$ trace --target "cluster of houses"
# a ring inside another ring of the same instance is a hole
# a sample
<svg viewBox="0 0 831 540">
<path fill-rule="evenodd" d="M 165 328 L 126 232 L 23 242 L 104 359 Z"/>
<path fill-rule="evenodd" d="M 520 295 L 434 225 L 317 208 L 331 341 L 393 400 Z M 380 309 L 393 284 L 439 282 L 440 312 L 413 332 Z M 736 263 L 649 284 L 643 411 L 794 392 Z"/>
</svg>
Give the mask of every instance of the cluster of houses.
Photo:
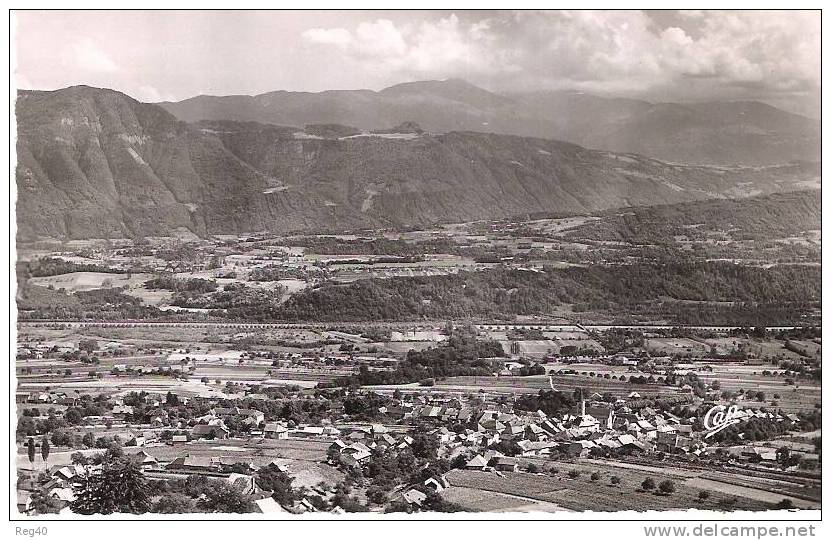
<svg viewBox="0 0 831 540">
<path fill-rule="evenodd" d="M 390 449 L 403 450 L 412 445 L 414 439 L 407 434 L 393 433 L 385 426 L 380 424 L 373 424 L 366 427 L 356 427 L 347 435 L 342 438 L 337 438 L 329 447 L 327 453 L 330 462 L 342 465 L 348 468 L 359 468 L 366 464 L 375 452 L 383 452 Z"/>
<path fill-rule="evenodd" d="M 254 504 L 261 513 L 301 513 L 318 511 L 307 497 L 303 497 L 292 506 L 285 508 L 272 498 L 271 493 L 263 490 L 256 484 L 255 473 L 259 470 L 246 461 L 221 457 L 193 456 L 189 454 L 182 455 L 165 464 L 161 464 L 151 455 L 143 450 L 129 455 L 138 464 L 147 478 L 169 479 L 175 477 L 184 478 L 196 474 L 233 485 L 240 493 L 252 497 Z M 68 506 L 75 500 L 75 488 L 83 478 L 101 470 L 101 464 L 74 464 L 62 466 L 53 466 L 47 470 L 48 480 L 37 486 L 51 501 L 53 507 L 59 509 L 59 514 L 70 513 Z M 18 491 L 17 507 L 20 513 L 29 514 L 34 513 L 32 490 L 23 489 Z M 316 486 L 310 488 L 310 493 L 329 498 L 335 493 L 330 488 Z M 262 466 L 266 468 L 275 468 L 287 474 L 289 470 L 278 459 Z M 339 514 L 339 508 L 332 511 Z"/>
<path fill-rule="evenodd" d="M 519 414 L 508 407 L 467 407 L 456 398 L 429 398 L 400 406 L 388 407 L 386 412 L 397 412 L 405 418 L 431 422 L 436 426 L 434 432 L 440 442 L 444 458 L 453 459 L 460 455 L 466 457 L 468 468 L 487 468 L 494 463 L 493 458 L 508 458 L 499 452 L 488 449 L 503 441 L 510 441 L 516 456 L 531 457 L 553 457 L 558 455 L 576 457 L 641 454 L 655 452 L 691 454 L 701 455 L 708 447 L 704 432 L 696 429 L 690 419 L 683 419 L 668 412 L 645 407 L 634 410 L 628 406 L 597 401 L 581 401 L 579 409 L 557 417 L 549 416 L 542 412 Z M 800 421 L 796 415 L 744 409 L 735 417 L 741 422 L 758 419 L 795 425 Z M 348 452 L 364 457 L 366 447 L 353 445 Z M 513 467 L 512 460 L 502 460 L 500 467 Z M 378 433 L 370 432 L 373 443 L 393 441 L 378 441 Z M 341 441 L 336 441 L 342 452 L 350 447 Z M 455 432 L 446 426 L 457 426 Z M 639 396 L 632 394 L 632 399 L 637 400 Z M 345 458 L 351 465 L 353 458 Z"/>
<path fill-rule="evenodd" d="M 225 440 L 244 432 L 248 438 L 279 439 L 314 439 L 328 441 L 327 462 L 344 470 L 363 468 L 376 454 L 407 449 L 413 444 L 412 425 L 435 436 L 439 446 L 439 456 L 464 468 L 502 473 L 520 470 L 520 458 L 544 458 L 636 455 L 654 453 L 703 455 L 713 451 L 698 422 L 647 406 L 636 391 L 611 403 L 594 393 L 565 414 L 552 415 L 516 410 L 502 398 L 493 400 L 486 392 L 473 398 L 430 392 L 400 395 L 376 410 L 383 423 L 352 424 L 342 415 L 342 405 L 333 403 L 331 418 L 322 425 L 298 425 L 282 420 L 274 421 L 262 411 L 242 406 L 221 406 L 217 401 L 199 417 L 182 420 L 164 413 L 170 395 L 150 394 L 143 396 L 143 405 L 159 409 L 149 426 L 127 442 L 127 446 L 147 448 L 131 452 L 149 477 L 198 474 L 220 479 L 236 485 L 243 493 L 256 497 L 261 494 L 254 481 L 257 469 L 243 457 L 233 459 L 189 454 L 188 445 L 197 440 Z M 49 480 L 39 488 L 60 507 L 73 501 L 73 484 L 97 466 L 93 465 L 71 465 L 49 468 Z M 434 476 L 420 485 L 403 486 L 391 496 L 418 507 L 432 493 L 448 488 L 447 479 Z M 799 416 L 747 408 L 734 411 L 731 417 L 743 423 L 754 419 L 798 425 Z M 736 452 L 735 458 L 755 463 L 776 463 L 776 449 L 751 446 Z M 69 404 L 77 400 L 63 393 L 39 392 L 17 397 L 19 402 Z M 263 512 L 293 512 L 314 511 L 314 507 L 306 498 L 287 510 L 265 495 L 256 504 Z M 154 444 L 183 445 L 180 456 L 162 465 L 149 452 Z M 85 417 L 89 420 L 130 419 L 135 409 L 117 396 L 107 417 Z M 31 511 L 31 498 L 24 490 L 18 500 L 22 512 Z M 189 398 L 177 395 L 176 404 L 186 404 Z M 704 402 L 697 409 L 703 413 L 712 403 Z M 325 499 L 333 494 L 320 492 Z M 278 462 L 266 466 L 283 467 Z"/>
<path fill-rule="evenodd" d="M 79 344 L 77 341 L 65 340 L 58 340 L 54 341 L 30 342 L 23 344 L 18 344 L 17 349 L 16 356 L 21 359 L 40 359 L 51 355 L 58 356 L 79 351 Z M 117 341 L 112 341 L 97 344 L 99 354 L 124 354 L 133 347 Z"/>
</svg>

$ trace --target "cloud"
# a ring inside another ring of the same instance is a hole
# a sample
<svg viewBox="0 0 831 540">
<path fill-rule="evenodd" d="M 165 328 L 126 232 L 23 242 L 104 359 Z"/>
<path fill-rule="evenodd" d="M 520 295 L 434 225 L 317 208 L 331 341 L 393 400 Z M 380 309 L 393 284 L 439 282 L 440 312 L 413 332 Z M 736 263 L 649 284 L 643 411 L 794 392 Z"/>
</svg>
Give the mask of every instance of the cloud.
<svg viewBox="0 0 831 540">
<path fill-rule="evenodd" d="M 176 100 L 172 96 L 164 94 L 157 89 L 156 87 L 148 85 L 140 85 L 132 95 L 136 99 L 142 102 L 149 103 L 155 103 L 163 101 L 172 101 Z"/>
<path fill-rule="evenodd" d="M 70 46 L 71 59 L 77 67 L 85 71 L 101 73 L 113 73 L 119 70 L 118 66 L 91 38 L 84 38 Z"/>
<path fill-rule="evenodd" d="M 319 28 L 312 28 L 302 33 L 302 38 L 311 43 L 326 45 L 332 45 L 342 49 L 345 49 L 353 39 L 349 31 L 342 28 L 327 29 Z"/>
<path fill-rule="evenodd" d="M 387 71 L 397 78 L 436 78 L 462 76 L 497 89 L 522 87 L 530 89 L 565 88 L 608 93 L 661 93 L 689 98 L 715 96 L 725 88 L 754 88 L 757 95 L 782 95 L 819 89 L 820 19 L 816 12 L 714 11 L 675 12 L 668 24 L 644 11 L 568 11 L 546 12 L 523 11 L 514 13 L 461 13 L 416 23 L 379 19 L 360 22 L 353 28 L 315 28 L 301 34 L 308 45 L 325 47 L 372 72 Z"/>
<path fill-rule="evenodd" d="M 510 70 L 508 65 L 496 66 L 504 60 L 500 52 L 489 49 L 492 36 L 488 33 L 489 21 L 479 21 L 473 24 L 463 24 L 454 13 L 447 17 L 415 24 L 408 23 L 396 25 L 393 21 L 386 19 L 360 22 L 353 31 L 343 28 L 314 28 L 301 33 L 306 44 L 332 47 L 351 59 L 374 71 L 390 70 L 401 74 L 443 76 L 453 75 L 459 71 L 481 73 Z"/>
</svg>

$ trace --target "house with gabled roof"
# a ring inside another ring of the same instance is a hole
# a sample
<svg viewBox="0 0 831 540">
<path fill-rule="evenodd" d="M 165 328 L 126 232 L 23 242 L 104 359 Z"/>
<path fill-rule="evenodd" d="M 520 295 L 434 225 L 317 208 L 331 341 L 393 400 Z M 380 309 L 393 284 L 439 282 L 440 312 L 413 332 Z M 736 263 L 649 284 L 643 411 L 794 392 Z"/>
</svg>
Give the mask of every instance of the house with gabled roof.
<svg viewBox="0 0 831 540">
<path fill-rule="evenodd" d="M 427 496 L 425 493 L 416 489 L 411 489 L 402 495 L 402 499 L 408 503 L 413 505 L 420 506 L 426 500 Z"/>
<path fill-rule="evenodd" d="M 198 424 L 192 428 L 191 432 L 192 438 L 224 439 L 227 439 L 230 434 L 230 430 L 223 425 Z"/>
<path fill-rule="evenodd" d="M 481 455 L 476 455 L 466 463 L 465 468 L 473 470 L 482 470 L 488 465 L 488 461 Z"/>
<path fill-rule="evenodd" d="M 271 497 L 267 497 L 267 498 L 255 500 L 254 503 L 257 507 L 260 513 L 265 514 L 288 514 L 289 512 L 283 508 L 280 504 Z"/>
<path fill-rule="evenodd" d="M 371 453 L 368 449 L 364 450 L 349 451 L 349 447 L 339 455 L 339 461 L 344 465 L 351 468 L 357 468 L 362 466 L 371 459 Z"/>
<path fill-rule="evenodd" d="M 263 429 L 263 437 L 271 439 L 287 439 L 289 431 L 287 427 L 281 424 L 276 422 L 266 423 Z"/>
<path fill-rule="evenodd" d="M 519 469 L 519 463 L 517 459 L 512 457 L 498 457 L 494 465 L 494 469 L 501 472 L 517 472 Z"/>
<path fill-rule="evenodd" d="M 451 486 L 444 475 L 440 475 L 442 476 L 428 478 L 423 484 L 425 489 L 438 493 Z"/>
<path fill-rule="evenodd" d="M 578 457 L 587 457 L 593 448 L 597 448 L 597 444 L 592 441 L 586 440 L 575 440 L 561 446 L 569 456 Z"/>
<path fill-rule="evenodd" d="M 220 464 L 214 461 L 210 457 L 204 456 L 193 456 L 186 454 L 183 456 L 177 457 L 165 466 L 165 469 L 177 472 L 199 473 L 218 472 L 220 468 Z"/>
</svg>

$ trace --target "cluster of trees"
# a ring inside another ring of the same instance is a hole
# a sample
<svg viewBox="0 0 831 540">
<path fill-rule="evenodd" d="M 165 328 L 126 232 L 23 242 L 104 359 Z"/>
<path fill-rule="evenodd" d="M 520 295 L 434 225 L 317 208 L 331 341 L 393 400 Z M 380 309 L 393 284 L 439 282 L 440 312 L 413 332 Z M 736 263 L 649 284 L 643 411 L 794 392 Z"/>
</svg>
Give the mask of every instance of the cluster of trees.
<svg viewBox="0 0 831 540">
<path fill-rule="evenodd" d="M 403 240 L 395 240 L 383 238 L 363 239 L 344 239 L 328 236 L 304 237 L 287 240 L 287 245 L 307 248 L 308 252 L 330 255 L 364 255 L 387 256 L 417 256 L 425 254 L 451 254 L 455 253 L 456 246 L 451 240 L 442 238 L 429 240 L 421 242 L 407 242 Z"/>
<path fill-rule="evenodd" d="M 199 278 L 191 278 L 187 279 L 177 278 L 171 275 L 162 275 L 153 278 L 144 283 L 144 287 L 151 290 L 161 289 L 175 292 L 208 293 L 217 290 L 218 286 L 216 281 Z"/>
<path fill-rule="evenodd" d="M 53 444 L 58 446 L 79 447 L 83 446 L 103 448 L 107 445 L 95 441 L 89 433 L 82 438 L 73 434 L 72 428 L 87 423 L 87 417 L 99 417 L 104 415 L 112 409 L 112 403 L 104 396 L 93 397 L 86 394 L 78 395 L 78 403 L 67 407 L 62 416 L 58 416 L 55 410 L 39 411 L 35 409 L 28 409 L 19 417 L 16 432 L 19 441 L 25 437 L 36 435 L 48 435 Z M 149 417 L 137 418 L 143 420 L 149 422 Z"/>
<path fill-rule="evenodd" d="M 268 282 L 291 278 L 303 278 L 303 272 L 298 269 L 292 269 L 275 265 L 270 265 L 263 267 L 258 267 L 251 270 L 249 274 L 249 280 L 259 282 Z"/>
<path fill-rule="evenodd" d="M 645 343 L 644 335 L 641 331 L 632 329 L 613 329 L 595 333 L 593 337 L 598 340 L 609 354 L 614 354 L 632 348 L 643 348 Z"/>
<path fill-rule="evenodd" d="M 85 464 L 93 463 L 101 466 L 86 474 L 73 488 L 76 499 L 69 505 L 74 512 L 85 515 L 122 513 L 141 514 L 149 512 L 166 514 L 198 512 L 203 513 L 247 513 L 256 511 L 252 496 L 247 494 L 243 486 L 200 475 L 192 475 L 183 479 L 148 480 L 133 457 L 125 455 L 119 444 L 111 444 L 104 453 L 87 458 L 80 454 L 73 455 L 73 463 Z M 258 470 L 255 477 L 257 486 L 271 495 L 280 505 L 291 506 L 303 493 L 292 486 L 293 478 L 274 467 L 265 467 Z M 38 512 L 53 512 L 58 510 L 45 502 L 39 506 Z M 48 456 L 48 448 L 42 451 Z"/>
<path fill-rule="evenodd" d="M 152 510 L 146 479 L 138 463 L 124 456 L 113 453 L 103 462 L 100 470 L 89 473 L 73 486 L 75 500 L 69 505 L 73 512 L 84 515 L 122 513 L 141 514 Z"/>
<path fill-rule="evenodd" d="M 527 394 L 522 395 L 517 398 L 514 403 L 514 409 L 521 411 L 533 412 L 540 410 L 550 416 L 561 416 L 566 413 L 573 410 L 577 402 L 575 395 L 570 395 L 559 391 L 549 390 L 540 390 L 537 395 Z"/>
<path fill-rule="evenodd" d="M 59 275 L 75 272 L 93 272 L 119 274 L 126 273 L 125 270 L 114 269 L 101 264 L 93 263 L 80 263 L 53 257 L 46 257 L 27 262 L 19 262 L 18 264 L 23 265 L 28 274 L 33 277 L 43 277 Z"/>
<path fill-rule="evenodd" d="M 372 392 L 354 392 L 343 398 L 343 408 L 345 414 L 355 417 L 355 419 L 368 421 L 377 419 L 383 415 L 379 410 L 382 407 L 390 405 L 391 401 L 388 397 Z"/>
<path fill-rule="evenodd" d="M 765 323 L 771 316 L 802 314 L 810 305 L 819 301 L 820 281 L 819 268 L 802 266 L 751 267 L 722 262 L 676 262 L 664 264 L 646 263 L 624 265 L 557 268 L 548 267 L 542 272 L 527 272 L 500 267 L 478 272 L 464 272 L 454 275 L 361 280 L 346 286 L 326 286 L 293 295 L 275 315 L 284 320 L 392 320 L 481 317 L 502 318 L 552 312 L 564 304 L 577 304 L 576 309 L 619 313 L 658 314 L 680 322 L 700 317 L 733 318 L 752 323 Z M 684 302 L 667 302 L 666 297 Z M 762 311 L 754 316 L 754 309 Z"/>
<path fill-rule="evenodd" d="M 444 377 L 468 375 L 490 375 L 499 370 L 502 364 L 493 358 L 505 356 L 502 347 L 498 342 L 477 340 L 474 332 L 459 331 L 450 336 L 445 344 L 420 351 L 412 350 L 408 352 L 405 360 L 397 364 L 394 370 L 372 371 L 366 364 L 362 364 L 357 374 L 347 377 L 336 378 L 333 386 L 355 386 L 389 384 L 400 384 L 433 380 Z"/>
<path fill-rule="evenodd" d="M 772 237 L 780 237 L 820 228 L 820 198 L 817 191 L 803 191 L 754 197 L 738 200 L 722 200 L 718 199 L 686 203 L 633 208 L 628 212 L 607 212 L 598 220 L 588 222 L 568 231 L 567 236 L 574 238 L 588 238 L 605 241 L 623 241 L 635 244 L 675 244 L 675 237 L 681 235 L 698 240 L 706 240 L 708 233 L 739 230 L 739 239 L 767 240 Z"/>
<path fill-rule="evenodd" d="M 714 442 L 735 445 L 747 444 L 748 442 L 769 440 L 781 435 L 786 434 L 791 426 L 786 422 L 778 422 L 774 420 L 756 418 L 752 418 L 746 421 L 727 428 L 713 435 L 710 439 Z"/>
<path fill-rule="evenodd" d="M 187 243 L 179 243 L 179 244 L 169 247 L 162 248 L 155 251 L 154 255 L 159 258 L 166 261 L 196 261 L 199 257 L 196 244 Z"/>
<path fill-rule="evenodd" d="M 541 365 L 537 363 L 532 364 L 534 365 L 525 365 L 520 368 L 518 373 L 520 377 L 521 376 L 544 375 L 546 372 L 545 368 Z"/>
<path fill-rule="evenodd" d="M 227 316 L 234 319 L 241 318 L 258 321 L 274 319 L 278 309 L 280 299 L 284 291 L 283 287 L 268 289 L 249 287 L 241 283 L 228 283 L 220 290 L 208 293 L 201 292 L 181 291 L 176 294 L 171 301 L 172 305 L 181 307 L 217 310 L 224 310 Z"/>
<path fill-rule="evenodd" d="M 655 481 L 651 477 L 647 477 L 641 484 L 641 488 L 645 491 L 650 491 L 655 490 L 656 486 L 658 489 L 658 493 L 662 495 L 670 495 L 675 492 L 676 489 L 674 483 L 670 480 L 664 480 L 656 485 Z"/>
<path fill-rule="evenodd" d="M 98 320 L 121 319 L 144 319 L 160 317 L 164 313 L 155 307 L 144 305 L 139 298 L 125 294 L 122 288 L 95 289 L 87 291 L 78 291 L 71 295 L 41 287 L 32 285 L 21 286 L 22 296 L 18 303 L 20 319 L 94 319 Z"/>
<path fill-rule="evenodd" d="M 369 502 L 376 505 L 386 505 L 385 512 L 411 512 L 415 509 L 402 500 L 389 501 L 389 494 L 401 485 L 410 484 L 420 485 L 429 478 L 441 476 L 452 468 L 464 466 L 464 459 L 452 463 L 438 457 L 439 442 L 436 437 L 416 427 L 410 432 L 414 442 L 408 447 L 400 450 L 390 449 L 384 452 L 375 452 L 359 473 L 366 485 L 366 497 Z M 437 494 L 431 493 L 421 506 L 422 511 L 451 512 L 462 511 L 461 507 L 445 501 Z"/>
</svg>

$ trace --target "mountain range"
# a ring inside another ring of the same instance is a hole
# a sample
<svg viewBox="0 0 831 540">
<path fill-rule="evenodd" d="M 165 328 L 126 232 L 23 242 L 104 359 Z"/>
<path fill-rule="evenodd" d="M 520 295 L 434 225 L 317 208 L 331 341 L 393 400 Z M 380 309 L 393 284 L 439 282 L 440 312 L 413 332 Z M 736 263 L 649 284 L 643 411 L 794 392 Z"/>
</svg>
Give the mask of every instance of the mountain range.
<svg viewBox="0 0 831 540">
<path fill-rule="evenodd" d="M 318 123 L 344 124 L 367 130 L 383 129 L 407 121 L 415 121 L 429 132 L 476 131 L 562 140 L 591 148 L 639 154 L 675 163 L 764 166 L 798 160 L 819 161 L 820 122 L 755 101 L 689 103 L 652 103 L 642 100 L 602 97 L 571 91 L 496 94 L 458 79 L 443 81 L 424 81 L 400 84 L 376 92 L 368 90 L 325 91 L 317 93 L 278 91 L 252 96 L 199 96 L 177 102 L 164 102 L 159 104 L 183 121 L 223 120 L 246 121 L 297 126 Z"/>
<path fill-rule="evenodd" d="M 673 164 L 640 155 L 588 149 L 574 144 L 542 138 L 468 131 L 441 132 L 410 122 L 369 133 L 361 121 L 342 126 L 321 114 L 325 109 L 310 108 L 309 123 L 328 123 L 298 127 L 250 121 L 208 120 L 182 121 L 160 105 L 141 103 L 117 91 L 80 86 L 54 91 L 20 91 L 17 102 L 17 222 L 19 239 L 152 236 L 188 231 L 201 236 L 266 230 L 279 233 L 321 231 L 397 226 L 422 226 L 437 222 L 488 219 L 542 211 L 577 213 L 627 206 L 639 206 L 790 191 L 819 186 L 819 164 L 798 162 L 766 167 L 723 167 Z M 499 107 L 510 99 L 481 90 L 473 94 L 465 84 L 453 84 L 475 107 Z M 453 105 L 445 84 L 435 84 L 447 114 L 466 109 Z M 407 85 L 384 90 L 387 95 L 412 96 Z"/>
</svg>

